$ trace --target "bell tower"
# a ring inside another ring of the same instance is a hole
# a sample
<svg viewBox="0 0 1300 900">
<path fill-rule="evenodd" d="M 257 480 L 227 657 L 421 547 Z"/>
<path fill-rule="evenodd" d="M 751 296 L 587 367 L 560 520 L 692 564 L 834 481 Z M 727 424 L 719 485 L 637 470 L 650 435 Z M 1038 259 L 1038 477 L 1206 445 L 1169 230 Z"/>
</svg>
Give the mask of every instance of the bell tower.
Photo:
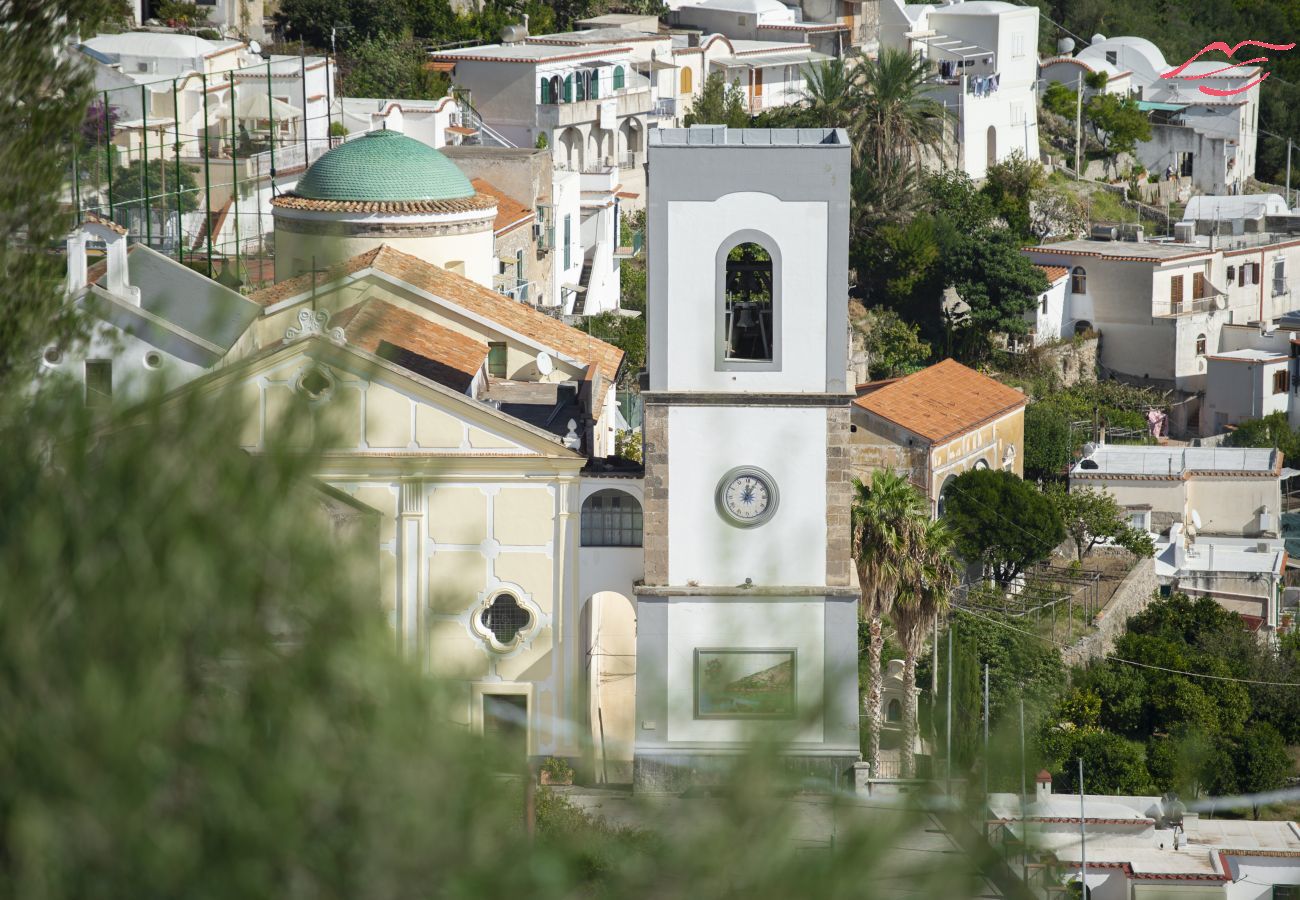
<svg viewBox="0 0 1300 900">
<path fill-rule="evenodd" d="M 645 399 L 645 580 L 638 592 L 635 782 L 639 790 L 666 790 L 757 739 L 781 738 L 798 769 L 839 781 L 859 756 L 857 689 L 857 587 L 850 554 L 849 410 L 847 284 L 850 147 L 842 129 L 769 130 L 698 126 L 650 133 L 647 218 L 649 223 L 648 381 Z"/>
</svg>

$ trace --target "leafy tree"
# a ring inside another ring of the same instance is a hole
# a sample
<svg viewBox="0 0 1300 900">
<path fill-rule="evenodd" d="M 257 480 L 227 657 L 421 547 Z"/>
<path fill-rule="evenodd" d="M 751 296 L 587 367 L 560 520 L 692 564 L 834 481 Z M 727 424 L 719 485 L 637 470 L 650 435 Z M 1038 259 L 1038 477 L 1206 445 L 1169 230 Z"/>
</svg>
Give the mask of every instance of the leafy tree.
<svg viewBox="0 0 1300 900">
<path fill-rule="evenodd" d="M 945 508 L 944 517 L 956 535 L 956 550 L 966 561 L 977 564 L 1001 586 L 1005 586 L 1031 565 L 1049 556 L 1066 535 L 1059 514 L 1046 496 L 1011 472 L 991 469 L 972 469 L 956 477 L 945 489 Z"/>
<path fill-rule="evenodd" d="M 868 363 L 871 379 L 892 378 L 912 373 L 924 365 L 931 355 L 930 346 L 919 338 L 917 326 L 907 323 L 892 309 L 866 310 L 854 301 L 851 305 L 851 327 L 862 337 L 862 345 L 868 356 Z"/>
<path fill-rule="evenodd" d="M 180 184 L 175 181 L 176 168 L 173 161 L 154 159 L 145 164 L 135 163 L 117 170 L 113 182 L 113 206 L 118 209 L 144 202 L 146 183 L 151 207 L 157 209 L 174 210 L 179 203 L 180 212 L 191 212 L 199 207 L 199 196 L 196 168 L 192 166 L 180 166 Z"/>
<path fill-rule="evenodd" d="M 185 28 L 195 28 L 205 26 L 208 22 L 210 11 L 194 2 L 181 2 L 181 0 L 162 0 L 156 8 L 156 17 L 164 22 L 173 23 Z"/>
<path fill-rule="evenodd" d="M 940 150 L 943 134 L 944 108 L 932 95 L 929 61 L 906 50 L 882 48 L 876 60 L 858 60 L 855 70 L 861 80 L 857 100 L 861 118 L 860 133 L 855 143 L 860 144 L 859 158 L 878 172 L 892 171 L 896 162 L 919 169 L 926 155 Z"/>
<path fill-rule="evenodd" d="M 352 44 L 341 65 L 341 89 L 347 96 L 381 98 L 438 99 L 446 96 L 451 86 L 446 74 L 426 69 L 427 55 L 422 44 L 408 33 L 401 36 L 384 33 Z"/>
<path fill-rule="evenodd" d="M 625 316 L 613 311 L 585 317 L 581 325 L 582 330 L 623 350 L 626 355 L 624 370 L 624 384 L 628 386 L 635 384 L 641 370 L 645 367 L 646 355 L 646 325 L 644 316 Z"/>
<path fill-rule="evenodd" d="M 1051 82 L 1042 93 L 1042 105 L 1050 112 L 1073 120 L 1077 112 L 1077 92 L 1071 90 L 1060 82 Z"/>
<path fill-rule="evenodd" d="M 1276 412 L 1259 419 L 1243 422 L 1228 434 L 1225 444 L 1232 447 L 1241 447 L 1276 448 L 1282 450 L 1287 459 L 1300 459 L 1300 432 L 1290 427 L 1286 412 Z"/>
<path fill-rule="evenodd" d="M 1101 729 L 1052 726 L 1046 729 L 1040 740 L 1040 748 L 1053 775 L 1054 791 L 1065 793 L 1078 793 L 1079 785 L 1077 759 L 1083 759 L 1085 792 L 1095 794 L 1143 795 L 1153 793 L 1155 786 L 1147 768 L 1146 747 L 1141 743 Z"/>
<path fill-rule="evenodd" d="M 1150 117 L 1138 107 L 1136 100 L 1111 94 L 1098 94 L 1089 99 L 1084 111 L 1085 119 L 1107 158 L 1110 169 L 1115 171 L 1117 156 L 1122 153 L 1132 153 L 1139 141 L 1145 142 L 1151 139 Z"/>
<path fill-rule="evenodd" d="M 723 75 L 716 71 L 706 78 L 699 95 L 685 115 L 684 125 L 703 124 L 725 125 L 732 128 L 743 128 L 749 124 L 749 116 L 745 95 L 738 82 L 727 84 Z"/>
<path fill-rule="evenodd" d="M 930 520 L 929 505 L 919 491 L 903 477 L 886 468 L 873 471 L 869 483 L 856 482 L 852 511 L 852 547 L 862 592 L 859 612 L 869 625 L 869 685 L 866 695 L 864 713 L 870 726 L 866 755 L 874 771 L 879 770 L 881 707 L 883 685 L 881 663 L 883 643 L 882 620 L 893 608 L 903 586 L 919 581 L 918 561 L 912 550 L 920 545 Z"/>
<path fill-rule="evenodd" d="M 1070 441 L 1069 422 L 1056 406 L 1041 401 L 1030 404 L 1025 411 L 1024 456 L 1023 460 L 1025 477 L 1032 480 L 1044 480 L 1059 479 L 1070 463 L 1072 449 Z"/>
<path fill-rule="evenodd" d="M 1240 744 L 1241 758 L 1238 768 L 1240 789 L 1252 794 L 1275 790 L 1281 787 L 1293 772 L 1294 767 L 1288 754 L 1285 742 L 1278 730 L 1268 723 L 1258 722 L 1247 726 Z M 1253 806 L 1254 817 L 1258 820 L 1260 805 L 1256 802 Z"/>
<path fill-rule="evenodd" d="M 786 125 L 846 129 L 857 160 L 862 150 L 864 116 L 859 101 L 861 93 L 860 85 L 854 68 L 861 58 L 839 57 L 810 65 L 804 68 L 805 87 L 796 108 L 798 114 Z"/>
<path fill-rule="evenodd" d="M 1130 526 L 1124 511 L 1112 495 L 1103 490 L 1085 488 L 1073 490 L 1058 485 L 1047 492 L 1065 526 L 1067 534 L 1073 539 L 1079 561 L 1099 543 L 1109 540 L 1139 557 L 1151 557 L 1154 553 L 1154 545 L 1148 533 Z"/>
<path fill-rule="evenodd" d="M 933 298 L 941 289 L 938 284 L 942 251 L 938 241 L 933 217 L 921 214 L 905 224 L 886 224 L 878 229 L 871 240 L 858 245 L 860 256 L 856 261 L 860 283 L 875 302 L 898 311 L 909 311 L 915 320 L 924 321 L 925 310 L 915 308 L 927 298 Z"/>
<path fill-rule="evenodd" d="M 1016 151 L 1008 159 L 989 167 L 982 191 L 989 199 L 996 213 L 1006 222 L 1009 229 L 1021 240 L 1029 240 L 1033 238 L 1031 227 L 1031 200 L 1047 183 L 1041 166 L 1036 160 L 1030 161 L 1020 151 Z"/>
<path fill-rule="evenodd" d="M 4 315 L 0 317 L 0 388 L 11 379 L 24 384 L 38 365 L 41 348 L 52 343 L 67 343 L 83 332 L 71 309 L 64 304 L 59 288 L 65 273 L 63 259 L 43 251 L 60 243 L 72 223 L 65 192 L 70 165 L 70 148 L 79 138 L 91 97 L 91 72 L 71 56 L 52 53 L 51 48 L 67 46 L 84 35 L 94 34 L 116 7 L 98 0 L 62 0 L 58 4 L 19 0 L 0 5 L 0 82 L 5 98 L 0 104 L 0 217 L 0 267 L 8 294 Z"/>
<path fill-rule="evenodd" d="M 913 564 L 908 578 L 900 582 L 898 595 L 893 606 L 893 621 L 905 653 L 904 678 L 905 701 L 904 708 L 904 731 L 901 760 L 902 777 L 915 776 L 914 747 L 919 736 L 916 676 L 917 660 L 938 618 L 948 612 L 951 593 L 958 582 L 958 573 L 952 551 L 953 537 L 943 521 L 927 521 L 924 526 L 911 532 L 913 543 L 909 551 Z"/>
<path fill-rule="evenodd" d="M 1105 90 L 1109 80 L 1109 75 L 1106 71 L 1098 70 L 1084 75 L 1084 85 L 1091 90 L 1099 92 Z"/>
<path fill-rule="evenodd" d="M 971 308 L 965 326 L 974 355 L 986 353 L 991 333 L 1024 334 L 1028 327 L 1023 314 L 1035 308 L 1038 296 L 1049 288 L 1046 277 L 1020 250 L 1020 242 L 1007 230 L 987 229 L 975 234 L 959 233 L 949 225 L 940 231 L 946 281 Z"/>
</svg>

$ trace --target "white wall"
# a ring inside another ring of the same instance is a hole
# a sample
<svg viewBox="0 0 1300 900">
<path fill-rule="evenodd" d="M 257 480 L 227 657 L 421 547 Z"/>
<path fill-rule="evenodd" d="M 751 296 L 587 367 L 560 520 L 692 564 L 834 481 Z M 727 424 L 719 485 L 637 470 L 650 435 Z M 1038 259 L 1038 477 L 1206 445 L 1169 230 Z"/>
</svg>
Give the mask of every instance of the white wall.
<svg viewBox="0 0 1300 900">
<path fill-rule="evenodd" d="M 826 386 L 825 355 L 807 351 L 824 346 L 826 339 L 826 310 L 822 300 L 826 278 L 827 205 L 823 202 L 783 201 L 765 193 L 738 192 L 711 202 L 677 201 L 669 203 L 667 230 L 669 246 L 662 250 L 669 260 L 675 300 L 664 311 L 667 333 L 673 336 L 669 349 L 666 390 L 737 390 L 822 391 Z M 769 228 L 768 234 L 780 251 L 781 271 L 777 301 L 776 351 L 781 359 L 780 371 L 716 371 L 718 279 L 724 276 L 717 269 L 717 253 L 733 234 L 761 222 Z"/>
<path fill-rule="evenodd" d="M 751 578 L 754 585 L 822 585 L 826 577 L 826 411 L 822 408 L 774 408 L 673 406 L 669 412 L 669 467 L 672 477 L 668 514 L 670 583 L 735 586 Z M 726 521 L 716 509 L 715 493 L 724 474 L 737 465 L 754 465 L 767 471 L 776 482 L 779 498 L 777 512 L 767 523 L 751 529 L 738 528 Z"/>
<path fill-rule="evenodd" d="M 755 601 L 674 600 L 669 607 L 667 677 L 669 703 L 666 739 L 673 741 L 729 742 L 780 737 L 801 741 L 821 742 L 824 733 L 823 716 L 810 714 L 821 709 L 825 667 L 824 601 L 820 597 L 804 600 L 775 598 Z M 795 649 L 796 700 L 803 724 L 790 721 L 744 721 L 720 719 L 695 719 L 693 711 L 695 648 L 742 649 Z"/>
<path fill-rule="evenodd" d="M 1300 885 L 1300 860 L 1293 858 L 1251 857 L 1228 856 L 1228 868 L 1235 881 L 1224 886 L 1227 900 L 1272 900 L 1272 886 L 1277 884 L 1290 885 Z"/>
</svg>

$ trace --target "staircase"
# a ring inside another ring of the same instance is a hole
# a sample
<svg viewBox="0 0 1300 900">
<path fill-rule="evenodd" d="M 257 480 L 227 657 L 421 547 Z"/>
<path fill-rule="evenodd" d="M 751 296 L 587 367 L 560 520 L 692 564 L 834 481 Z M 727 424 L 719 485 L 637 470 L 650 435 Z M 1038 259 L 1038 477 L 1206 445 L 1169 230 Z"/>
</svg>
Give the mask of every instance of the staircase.
<svg viewBox="0 0 1300 900">
<path fill-rule="evenodd" d="M 461 95 L 457 97 L 459 109 L 460 123 L 463 127 L 475 128 L 477 134 L 467 139 L 466 143 L 487 146 L 507 148 L 517 148 L 514 144 L 489 126 L 470 102 L 466 95 Z"/>
<path fill-rule="evenodd" d="M 587 257 L 584 262 L 579 281 L 579 285 L 585 289 L 589 288 L 593 264 L 593 258 Z M 590 290 L 583 290 L 575 300 L 574 315 L 586 315 L 586 301 Z"/>
</svg>

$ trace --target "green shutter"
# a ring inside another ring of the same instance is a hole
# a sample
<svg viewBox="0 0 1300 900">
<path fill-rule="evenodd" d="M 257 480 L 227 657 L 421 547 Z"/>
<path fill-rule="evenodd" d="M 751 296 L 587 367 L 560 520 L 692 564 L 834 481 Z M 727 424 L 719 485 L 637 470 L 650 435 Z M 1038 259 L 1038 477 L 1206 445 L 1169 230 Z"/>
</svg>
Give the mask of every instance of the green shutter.
<svg viewBox="0 0 1300 900">
<path fill-rule="evenodd" d="M 572 102 L 573 96 L 573 74 L 565 75 L 563 90 L 563 99 L 565 103 Z"/>
<path fill-rule="evenodd" d="M 564 221 L 564 267 L 567 271 L 571 266 L 571 215 L 566 215 Z"/>
<path fill-rule="evenodd" d="M 540 82 L 540 99 L 541 104 L 546 105 L 553 102 L 550 96 L 550 85 L 549 80 L 543 77 Z"/>
<path fill-rule="evenodd" d="M 591 99 L 597 99 L 599 95 L 599 80 L 598 72 L 593 72 L 591 76 L 590 92 L 589 97 Z"/>
<path fill-rule="evenodd" d="M 623 89 L 625 85 L 624 81 L 625 77 L 624 70 L 621 66 L 615 68 L 613 76 L 613 86 L 614 90 L 618 90 Z"/>
<path fill-rule="evenodd" d="M 507 344 L 503 343 L 493 342 L 489 344 L 488 365 L 488 374 L 494 378 L 507 378 L 507 363 L 508 355 Z"/>
</svg>

